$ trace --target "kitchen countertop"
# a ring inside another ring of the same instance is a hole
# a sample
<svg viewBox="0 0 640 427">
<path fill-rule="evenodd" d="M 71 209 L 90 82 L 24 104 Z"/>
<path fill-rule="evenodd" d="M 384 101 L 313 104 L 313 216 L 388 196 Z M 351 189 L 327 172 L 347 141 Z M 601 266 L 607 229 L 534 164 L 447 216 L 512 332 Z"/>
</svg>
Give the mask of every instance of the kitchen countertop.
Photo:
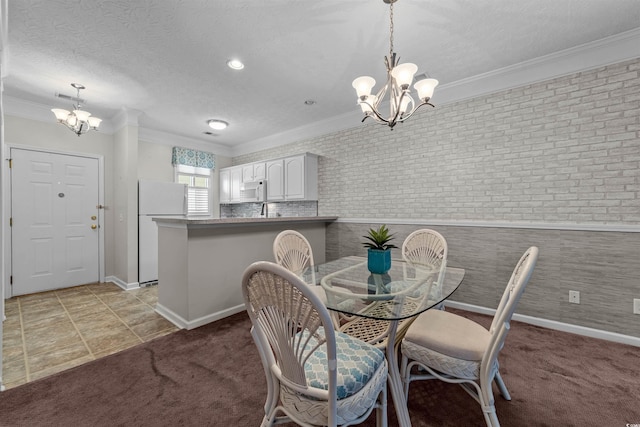
<svg viewBox="0 0 640 427">
<path fill-rule="evenodd" d="M 337 220 L 339 217 L 331 216 L 311 216 L 309 217 L 282 217 L 260 218 L 208 218 L 186 217 L 152 217 L 154 221 L 161 223 L 180 224 L 184 224 L 188 226 L 223 226 L 246 225 L 262 225 L 280 223 L 331 222 Z"/>
</svg>

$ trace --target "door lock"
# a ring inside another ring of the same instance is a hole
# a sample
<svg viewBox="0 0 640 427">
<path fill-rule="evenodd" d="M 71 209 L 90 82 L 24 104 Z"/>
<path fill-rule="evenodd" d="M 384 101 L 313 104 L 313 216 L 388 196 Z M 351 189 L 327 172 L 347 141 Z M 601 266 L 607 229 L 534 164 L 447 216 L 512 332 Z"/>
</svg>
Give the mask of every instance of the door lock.
<svg viewBox="0 0 640 427">
<path fill-rule="evenodd" d="M 91 227 L 91 229 L 96 229 L 97 227 L 97 225 L 96 224 L 92 224 Z"/>
<path fill-rule="evenodd" d="M 96 220 L 98 218 L 94 215 L 92 216 L 91 217 L 92 220 Z"/>
</svg>

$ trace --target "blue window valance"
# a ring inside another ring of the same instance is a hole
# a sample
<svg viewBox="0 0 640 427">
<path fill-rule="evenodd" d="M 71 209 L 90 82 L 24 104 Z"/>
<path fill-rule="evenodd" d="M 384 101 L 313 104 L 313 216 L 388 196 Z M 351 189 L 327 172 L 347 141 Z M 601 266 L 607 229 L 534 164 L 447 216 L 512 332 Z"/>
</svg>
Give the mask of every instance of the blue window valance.
<svg viewBox="0 0 640 427">
<path fill-rule="evenodd" d="M 212 153 L 180 147 L 173 147 L 172 156 L 172 165 L 185 165 L 204 168 L 213 169 L 215 168 L 215 155 Z"/>
</svg>

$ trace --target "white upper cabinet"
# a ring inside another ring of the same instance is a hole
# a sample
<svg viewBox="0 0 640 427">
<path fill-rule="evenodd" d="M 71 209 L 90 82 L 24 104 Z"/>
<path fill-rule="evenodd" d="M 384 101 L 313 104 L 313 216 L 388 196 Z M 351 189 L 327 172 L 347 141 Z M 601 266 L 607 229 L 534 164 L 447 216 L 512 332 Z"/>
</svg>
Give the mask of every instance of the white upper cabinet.
<svg viewBox="0 0 640 427">
<path fill-rule="evenodd" d="M 254 166 L 254 180 L 261 180 L 266 178 L 266 164 L 265 162 L 261 162 L 259 163 L 255 163 Z"/>
<path fill-rule="evenodd" d="M 235 203 L 242 202 L 241 193 L 243 183 L 252 182 L 266 179 L 266 199 L 273 202 L 290 200 L 294 201 L 311 200 L 317 200 L 318 195 L 317 186 L 318 161 L 316 155 L 308 153 L 284 158 L 247 164 L 221 169 L 220 174 L 220 203 Z"/>
<path fill-rule="evenodd" d="M 230 169 L 230 202 L 237 202 L 241 201 L 242 176 L 242 167 L 235 167 Z"/>
<path fill-rule="evenodd" d="M 228 169 L 221 169 L 219 177 L 220 183 L 220 203 L 229 203 L 231 200 L 231 191 L 230 170 Z"/>
<path fill-rule="evenodd" d="M 285 200 L 317 200 L 317 156 L 309 154 L 289 157 L 284 159 L 285 196 Z"/>
<path fill-rule="evenodd" d="M 258 163 L 247 164 L 242 166 L 242 182 L 252 182 L 260 180 L 265 179 L 265 162 L 260 162 Z"/>
<path fill-rule="evenodd" d="M 266 162 L 267 199 L 267 201 L 280 201 L 284 200 L 284 164 L 283 159 Z"/>
</svg>

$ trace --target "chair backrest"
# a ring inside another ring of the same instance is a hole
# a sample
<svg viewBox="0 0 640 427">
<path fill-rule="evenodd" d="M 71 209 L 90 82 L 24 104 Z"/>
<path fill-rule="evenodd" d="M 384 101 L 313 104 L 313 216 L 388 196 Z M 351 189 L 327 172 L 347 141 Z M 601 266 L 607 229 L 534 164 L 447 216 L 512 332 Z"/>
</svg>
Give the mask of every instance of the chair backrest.
<svg viewBox="0 0 640 427">
<path fill-rule="evenodd" d="M 314 258 L 311 246 L 307 239 L 300 233 L 294 230 L 285 230 L 278 234 L 274 240 L 273 247 L 274 256 L 276 263 L 291 271 L 301 278 L 304 273 L 308 268 L 311 272 L 311 278 L 307 283 L 315 285 Z"/>
<path fill-rule="evenodd" d="M 256 331 L 257 343 L 265 353 L 269 353 L 273 356 L 268 359 L 272 361 L 271 371 L 281 383 L 295 392 L 314 398 L 328 401 L 330 413 L 335 414 L 337 404 L 336 343 L 332 320 L 328 311 L 317 295 L 295 274 L 281 266 L 270 262 L 262 261 L 254 263 L 247 268 L 242 278 L 242 287 L 246 309 Z M 309 356 L 320 346 L 326 346 L 328 366 L 328 390 L 313 387 L 307 384 L 304 365 Z"/>
<path fill-rule="evenodd" d="M 508 332 L 510 328 L 510 322 L 514 312 L 534 270 L 537 260 L 539 251 L 537 247 L 533 246 L 526 250 L 516 265 L 505 289 L 493 319 L 490 329 L 492 336 L 490 344 L 483 359 L 483 365 L 486 365 L 486 369 L 491 369 L 495 359 L 502 348 Z"/>
<path fill-rule="evenodd" d="M 439 272 L 437 283 L 441 284 L 445 274 L 448 251 L 448 246 L 446 240 L 441 234 L 434 230 L 428 229 L 420 229 L 411 233 L 404 241 L 402 247 L 402 256 L 406 263 L 416 266 L 423 266 Z"/>
</svg>

